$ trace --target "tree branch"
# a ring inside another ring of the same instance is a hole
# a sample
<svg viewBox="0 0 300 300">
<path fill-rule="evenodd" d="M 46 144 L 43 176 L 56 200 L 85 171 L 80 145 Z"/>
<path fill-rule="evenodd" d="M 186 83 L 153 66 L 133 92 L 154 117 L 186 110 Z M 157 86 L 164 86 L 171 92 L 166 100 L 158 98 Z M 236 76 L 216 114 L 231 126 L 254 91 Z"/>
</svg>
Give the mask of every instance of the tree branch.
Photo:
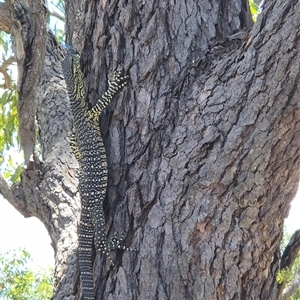
<svg viewBox="0 0 300 300">
<path fill-rule="evenodd" d="M 300 248 L 300 230 L 298 230 L 294 232 L 294 233 L 284 251 L 281 258 L 280 269 L 288 268 L 289 269 L 291 268 L 296 258 Z M 287 282 L 282 282 L 282 283 L 278 285 L 278 298 L 287 299 L 295 290 L 298 286 L 298 284 L 295 288 L 296 282 L 299 284 L 300 276 L 299 274 L 300 270 L 298 269 L 296 274 L 291 283 L 285 289 L 286 283 Z"/>
<path fill-rule="evenodd" d="M 11 79 L 7 71 L 8 66 L 12 64 L 12 63 L 16 61 L 15 57 L 11 56 L 9 58 L 4 61 L 0 67 L 0 72 L 3 74 L 4 78 L 4 83 L 3 88 L 8 89 L 13 89 L 13 84 Z"/>
<path fill-rule="evenodd" d="M 23 192 L 22 187 L 20 183 L 12 186 L 11 187 L 1 175 L 0 177 L 0 192 L 7 201 L 19 212 L 26 218 L 33 216 L 30 212 L 30 208 L 28 211 L 28 203 L 26 203 Z"/>
<path fill-rule="evenodd" d="M 296 291 L 299 287 L 300 283 L 300 266 L 299 266 L 292 281 L 290 283 L 283 291 L 281 300 L 286 300 L 290 298 Z"/>
<path fill-rule="evenodd" d="M 78 0 L 69 1 L 65 0 L 65 13 L 66 19 L 65 17 L 66 38 L 66 42 L 74 47 L 80 52 L 82 51 L 84 39 L 84 33 L 82 23 L 83 25 L 84 19 L 84 13 L 85 9 L 84 9 L 86 1 Z"/>
<path fill-rule="evenodd" d="M 296 230 L 298 231 L 295 231 L 289 242 L 284 251 L 281 258 L 281 262 L 280 269 L 289 268 L 291 268 L 295 260 L 300 249 L 300 230 Z"/>
<path fill-rule="evenodd" d="M 35 112 L 36 108 L 35 97 L 36 90 L 41 74 L 45 55 L 46 33 L 46 23 L 45 19 L 46 9 L 43 2 L 39 0 L 34 0 L 26 2 L 18 0 L 18 1 L 6 1 L 10 14 L 10 18 L 14 20 L 12 30 L 12 35 L 16 46 L 14 50 L 18 65 L 18 77 L 19 97 L 18 106 L 19 128 L 20 143 L 24 153 L 25 164 L 27 165 L 29 161 L 33 156 L 36 137 L 35 128 Z"/>
<path fill-rule="evenodd" d="M 13 24 L 12 19 L 10 16 L 10 12 L 8 8 L 5 3 L 0 3 L 0 30 L 5 32 L 9 34 L 11 33 L 11 29 Z"/>
<path fill-rule="evenodd" d="M 34 215 L 32 212 L 36 206 L 34 205 L 31 206 L 31 203 L 26 201 L 24 194 L 23 187 L 22 183 L 15 184 L 11 186 L 10 186 L 2 176 L 0 176 L 0 192 L 7 201 L 19 212 L 26 218 L 28 218 Z"/>
<path fill-rule="evenodd" d="M 10 200 L 14 199 L 14 198 L 11 188 L 3 177 L 0 174 L 0 194 L 2 194 L 2 195 L 5 199 Z"/>
<path fill-rule="evenodd" d="M 53 11 L 49 12 L 51 16 L 52 16 L 64 22 L 65 22 L 65 17 L 61 14 L 57 12 Z"/>
</svg>

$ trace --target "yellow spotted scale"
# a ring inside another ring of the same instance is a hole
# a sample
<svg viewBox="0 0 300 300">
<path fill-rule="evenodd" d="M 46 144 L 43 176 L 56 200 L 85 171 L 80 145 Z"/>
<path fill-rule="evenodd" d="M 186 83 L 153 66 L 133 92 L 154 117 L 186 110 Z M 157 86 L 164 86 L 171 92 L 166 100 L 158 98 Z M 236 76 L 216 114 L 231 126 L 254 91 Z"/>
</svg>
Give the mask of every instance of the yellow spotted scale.
<svg viewBox="0 0 300 300">
<path fill-rule="evenodd" d="M 63 71 L 69 95 L 74 121 L 74 131 L 71 141 L 71 148 L 80 165 L 79 188 L 81 199 L 81 213 L 80 222 L 78 228 L 78 241 L 79 265 L 83 290 L 83 300 L 95 300 L 93 281 L 92 248 L 94 243 L 97 251 L 108 256 L 111 250 L 116 249 L 132 250 L 121 245 L 123 234 L 115 233 L 111 239 L 107 240 L 105 233 L 105 220 L 103 208 L 103 202 L 105 197 L 107 185 L 107 161 L 105 149 L 100 131 L 99 120 L 99 116 L 102 111 L 109 103 L 112 98 L 126 83 L 125 81 L 127 77 L 122 77 L 120 71 L 115 71 L 111 81 L 107 81 L 109 85 L 108 89 L 93 107 L 89 110 L 87 105 L 83 83 L 83 74 L 80 67 L 80 57 L 77 51 L 69 47 L 62 65 Z"/>
</svg>

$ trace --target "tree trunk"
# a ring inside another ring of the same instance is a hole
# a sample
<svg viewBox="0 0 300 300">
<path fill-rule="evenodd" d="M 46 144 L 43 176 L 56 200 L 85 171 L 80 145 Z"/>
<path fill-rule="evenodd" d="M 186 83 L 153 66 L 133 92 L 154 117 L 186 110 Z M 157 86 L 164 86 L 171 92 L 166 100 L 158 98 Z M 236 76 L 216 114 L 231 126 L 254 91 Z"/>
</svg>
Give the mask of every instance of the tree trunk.
<svg viewBox="0 0 300 300">
<path fill-rule="evenodd" d="M 129 84 L 112 102 L 101 117 L 100 123 L 108 155 L 109 183 L 105 205 L 108 233 L 125 230 L 125 246 L 135 248 L 136 252 L 116 251 L 111 255 L 116 267 L 111 267 L 107 258 L 100 255 L 95 256 L 94 270 L 97 299 L 276 299 L 281 297 L 275 279 L 280 263 L 279 245 L 283 232 L 283 223 L 297 189 L 299 177 L 299 138 L 300 126 L 299 93 L 300 4 L 297 0 L 269 1 L 254 26 L 245 0 L 221 1 L 98 1 L 85 2 L 85 14 L 76 19 L 83 23 L 74 23 L 68 14 L 77 8 L 67 9 L 68 27 L 68 39 L 81 52 L 85 86 L 90 104 L 94 104 L 104 92 L 114 70 L 122 68 L 129 77 Z M 49 33 L 43 73 L 37 91 L 37 118 L 42 138 L 43 162 L 37 162 L 34 170 L 24 170 L 20 184 L 9 189 L 1 180 L 0 190 L 12 204 L 28 216 L 37 215 L 48 229 L 56 253 L 55 292 L 53 299 L 79 299 L 80 291 L 77 263 L 76 227 L 80 208 L 77 190 L 76 163 L 70 152 L 68 144 L 71 118 L 60 66 L 60 48 Z M 70 0 L 65 7 L 73 7 Z"/>
</svg>

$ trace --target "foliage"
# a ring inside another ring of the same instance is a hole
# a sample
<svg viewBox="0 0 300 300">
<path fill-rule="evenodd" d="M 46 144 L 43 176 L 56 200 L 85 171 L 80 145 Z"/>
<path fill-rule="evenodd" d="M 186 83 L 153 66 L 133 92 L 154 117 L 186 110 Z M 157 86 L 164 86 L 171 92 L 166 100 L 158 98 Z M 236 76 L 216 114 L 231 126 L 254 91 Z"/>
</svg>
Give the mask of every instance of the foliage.
<svg viewBox="0 0 300 300">
<path fill-rule="evenodd" d="M 281 269 L 277 274 L 276 279 L 279 284 L 281 284 L 286 282 L 290 282 L 292 280 L 293 276 L 292 270 L 291 270 L 288 268 L 283 268 L 285 269 Z"/>
<path fill-rule="evenodd" d="M 5 90 L 0 99 L 0 154 L 3 155 L 3 150 L 7 150 L 11 147 L 15 147 L 18 140 L 16 137 L 16 132 L 18 127 L 17 110 L 17 94 L 15 90 L 11 91 Z"/>
<path fill-rule="evenodd" d="M 15 81 L 12 74 L 12 64 L 9 67 L 10 74 L 9 75 L 13 90 L 9 88 L 1 89 L 0 94 L 0 162 L 1 170 L 4 174 L 4 178 L 11 180 L 12 182 L 16 182 L 19 178 L 21 167 L 14 158 L 16 155 L 15 155 L 19 148 L 19 141 L 17 133 L 18 129 L 17 104 L 18 99 L 18 95 L 16 89 Z M 0 32 L 0 51 L 2 54 L 2 63 L 8 59 L 11 55 L 11 44 L 9 35 L 2 32 Z M 15 148 L 15 151 L 11 150 Z M 17 152 L 17 156 L 21 156 L 18 154 Z"/>
<path fill-rule="evenodd" d="M 17 110 L 18 94 L 16 90 L 16 75 L 17 71 L 14 65 L 10 64 L 8 68 L 10 80 L 13 84 L 11 89 L 0 89 L 0 170 L 4 178 L 12 182 L 20 181 L 20 175 L 23 165 L 19 162 L 23 160 L 19 150 L 20 148 L 18 136 L 18 119 Z M 0 53 L 1 57 L 0 64 L 6 61 L 12 54 L 12 50 L 10 38 L 10 35 L 0 31 Z M 63 28 L 64 24 L 63 22 L 51 17 L 48 20 L 49 26 L 54 33 L 59 43 L 64 43 L 65 35 Z M 51 1 L 50 5 L 64 16 L 64 0 Z M 0 76 L 0 86 L 4 80 Z"/>
<path fill-rule="evenodd" d="M 66 1 L 62 0 L 56 0 L 55 2 L 53 1 L 49 2 L 52 3 L 50 4 L 56 7 L 62 14 L 65 14 L 65 4 L 64 2 Z"/>
<path fill-rule="evenodd" d="M 5 51 L 3 52 L 7 53 L 8 46 L 6 40 L 4 38 L 5 33 L 1 31 L 0 32 L 0 47 Z"/>
<path fill-rule="evenodd" d="M 277 273 L 276 278 L 276 279 L 279 284 L 283 284 L 287 285 L 291 282 L 295 275 L 298 268 L 299 268 L 300 264 L 300 252 L 299 252 L 291 268 L 286 268 L 282 269 Z M 282 240 L 281 247 L 281 252 L 282 254 L 289 241 L 291 237 L 292 236 L 285 233 Z M 300 298 L 300 286 L 290 299 L 291 300 L 299 300 Z"/>
<path fill-rule="evenodd" d="M 53 272 L 50 268 L 46 269 L 40 269 L 36 271 L 29 269 L 27 265 L 31 255 L 26 250 L 20 250 L 9 253 L 0 254 L 0 299 L 6 299 L 17 300 L 21 299 L 26 300 L 33 300 L 50 299 L 52 294 L 53 278 Z"/>
<path fill-rule="evenodd" d="M 49 26 L 55 35 L 56 38 L 59 43 L 63 43 L 65 42 L 65 38 L 64 23 L 62 20 L 56 18 L 55 15 L 53 16 L 50 14 L 48 21 Z M 65 5 L 64 0 L 57 0 L 55 1 L 50 1 L 49 6 L 54 9 L 52 10 L 58 11 L 63 17 L 65 14 Z"/>
<path fill-rule="evenodd" d="M 62 30 L 58 28 L 57 29 L 57 24 L 55 24 L 54 27 L 54 31 L 56 39 L 59 42 L 57 43 L 64 44 L 65 40 L 65 32 Z"/>
<path fill-rule="evenodd" d="M 254 22 L 255 22 L 257 17 L 259 13 L 259 6 L 253 1 L 255 0 L 249 0 L 250 11 Z"/>
</svg>

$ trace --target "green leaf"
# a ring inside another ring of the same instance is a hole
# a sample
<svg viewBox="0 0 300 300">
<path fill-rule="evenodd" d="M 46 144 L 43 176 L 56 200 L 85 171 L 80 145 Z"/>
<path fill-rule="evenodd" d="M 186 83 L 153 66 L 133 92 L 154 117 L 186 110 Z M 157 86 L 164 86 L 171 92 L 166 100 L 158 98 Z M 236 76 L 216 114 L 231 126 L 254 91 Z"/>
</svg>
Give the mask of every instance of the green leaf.
<svg viewBox="0 0 300 300">
<path fill-rule="evenodd" d="M 0 298 L 3 299 L 20 300 L 18 299 L 27 300 L 31 300 L 50 299 L 52 294 L 53 278 L 53 272 L 52 268 L 40 269 L 36 271 L 28 269 L 28 262 L 30 259 L 30 254 L 25 250 L 14 251 L 5 253 L 4 254 L 0 252 Z"/>
<path fill-rule="evenodd" d="M 23 168 L 23 164 L 20 165 L 16 168 L 14 173 L 12 175 L 10 179 L 13 183 L 19 182 L 20 180 L 20 178 L 21 172 Z"/>
<path fill-rule="evenodd" d="M 255 23 L 258 13 L 259 15 L 259 7 L 253 0 L 249 0 L 250 10 L 253 20 Z"/>
<path fill-rule="evenodd" d="M 5 40 L 4 39 L 4 32 L 0 32 L 0 44 L 4 50 L 5 52 L 6 53 L 8 49 L 7 48 L 7 44 Z"/>
<path fill-rule="evenodd" d="M 10 171 L 6 171 L 3 175 L 4 179 L 9 179 L 11 176 L 11 172 Z"/>
<path fill-rule="evenodd" d="M 65 37 L 65 33 L 64 31 L 60 29 L 56 29 L 55 32 L 55 36 L 58 42 L 60 43 L 64 43 Z"/>
<path fill-rule="evenodd" d="M 13 160 L 11 156 L 9 154 L 8 165 L 11 169 L 13 166 Z"/>
</svg>

